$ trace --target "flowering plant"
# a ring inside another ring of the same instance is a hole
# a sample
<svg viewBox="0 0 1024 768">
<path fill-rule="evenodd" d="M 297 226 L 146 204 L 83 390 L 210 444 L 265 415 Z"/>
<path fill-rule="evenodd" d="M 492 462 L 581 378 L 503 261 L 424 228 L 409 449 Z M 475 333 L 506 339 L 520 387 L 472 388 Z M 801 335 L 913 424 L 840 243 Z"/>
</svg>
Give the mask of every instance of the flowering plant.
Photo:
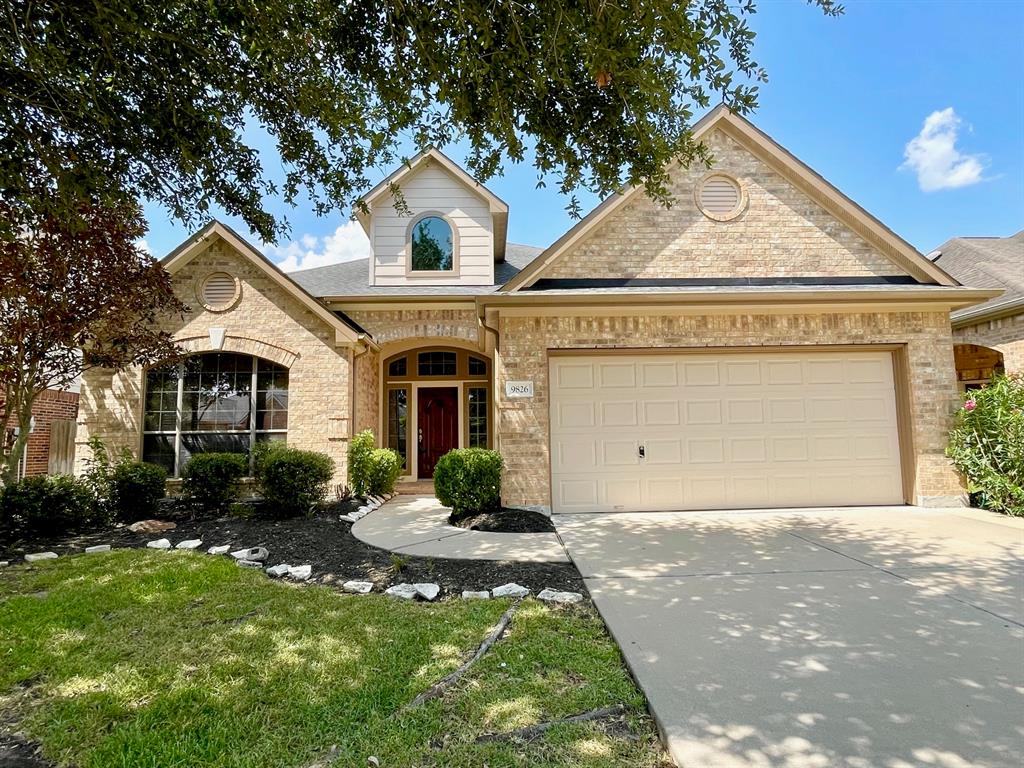
<svg viewBox="0 0 1024 768">
<path fill-rule="evenodd" d="M 950 436 L 947 454 L 967 481 L 972 504 L 1013 515 L 1024 516 L 1024 379 L 1021 375 L 997 376 L 989 386 L 969 393 L 956 415 L 956 422 Z"/>
</svg>

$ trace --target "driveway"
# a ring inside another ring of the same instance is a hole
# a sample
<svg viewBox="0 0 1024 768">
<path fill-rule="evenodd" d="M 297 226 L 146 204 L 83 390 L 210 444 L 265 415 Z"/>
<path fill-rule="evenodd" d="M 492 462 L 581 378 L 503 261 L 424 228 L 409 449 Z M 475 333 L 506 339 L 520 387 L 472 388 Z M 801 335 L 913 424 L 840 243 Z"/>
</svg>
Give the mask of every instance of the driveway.
<svg viewBox="0 0 1024 768">
<path fill-rule="evenodd" d="M 698 513 L 631 513 L 554 516 L 557 528 L 650 704 L 676 762 L 685 768 L 831 767 L 948 768 L 1024 765 L 1024 523 L 982 511 L 890 508 Z"/>
</svg>

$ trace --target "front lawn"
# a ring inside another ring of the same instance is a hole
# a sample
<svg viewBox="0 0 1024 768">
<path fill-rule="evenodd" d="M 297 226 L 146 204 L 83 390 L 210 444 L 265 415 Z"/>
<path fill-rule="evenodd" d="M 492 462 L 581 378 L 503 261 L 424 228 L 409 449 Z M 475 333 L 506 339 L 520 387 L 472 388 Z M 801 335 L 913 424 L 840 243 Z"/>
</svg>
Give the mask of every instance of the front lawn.
<svg viewBox="0 0 1024 768">
<path fill-rule="evenodd" d="M 405 603 L 378 595 L 346 596 L 324 587 L 283 585 L 225 559 L 184 552 L 116 551 L 0 570 L 0 732 L 24 731 L 54 763 L 83 766 L 309 766 L 331 755 L 337 766 L 364 766 L 375 755 L 382 768 L 548 766 L 643 768 L 668 764 L 637 691 L 592 607 L 557 611 L 532 600 L 521 604 L 506 635 L 443 697 L 408 712 L 401 707 L 467 659 L 508 606 L 508 601 L 453 601 L 432 605 Z M 618 703 L 628 707 L 627 725 L 601 722 L 559 726 L 533 741 L 476 742 L 475 738 Z"/>
</svg>

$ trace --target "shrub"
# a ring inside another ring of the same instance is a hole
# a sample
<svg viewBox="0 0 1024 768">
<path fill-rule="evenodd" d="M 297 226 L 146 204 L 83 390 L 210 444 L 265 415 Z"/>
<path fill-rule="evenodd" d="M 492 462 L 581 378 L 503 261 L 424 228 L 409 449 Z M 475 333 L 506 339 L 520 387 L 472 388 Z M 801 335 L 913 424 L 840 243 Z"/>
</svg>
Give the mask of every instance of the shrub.
<svg viewBox="0 0 1024 768">
<path fill-rule="evenodd" d="M 116 519 L 126 521 L 152 516 L 156 509 L 157 503 L 165 494 L 167 473 L 161 466 L 137 461 L 129 449 L 123 449 L 116 463 L 111 463 L 106 447 L 100 438 L 92 437 L 88 444 L 91 455 L 85 461 L 83 480 L 95 497 L 97 516 L 108 521 Z"/>
<path fill-rule="evenodd" d="M 244 454 L 224 453 L 203 453 L 191 456 L 184 466 L 182 473 L 182 496 L 186 501 L 199 507 L 204 511 L 213 511 L 223 509 L 238 496 L 239 482 L 248 470 L 248 459 Z"/>
<path fill-rule="evenodd" d="M 402 464 L 400 455 L 392 449 L 379 448 L 372 451 L 370 457 L 367 494 L 371 495 L 380 496 L 393 493 L 396 482 L 402 471 Z"/>
<path fill-rule="evenodd" d="M 956 468 L 965 476 L 973 505 L 1017 516 L 1024 516 L 1024 376 L 998 376 L 988 387 L 968 393 L 956 416 L 956 423 L 951 433 L 947 453 Z"/>
<path fill-rule="evenodd" d="M 87 483 L 69 475 L 53 475 L 49 476 L 32 476 L 0 489 L 0 519 L 5 527 L 13 532 L 47 536 L 60 534 L 83 527 L 96 519 L 95 499 Z"/>
<path fill-rule="evenodd" d="M 149 463 L 136 461 L 130 457 L 119 460 L 110 473 L 109 508 L 109 516 L 122 521 L 130 521 L 154 516 L 159 500 L 165 496 L 167 473 L 163 467 Z"/>
<path fill-rule="evenodd" d="M 348 447 L 348 479 L 353 493 L 357 496 L 364 496 L 369 495 L 370 477 L 373 453 L 376 449 L 375 444 L 375 438 L 371 430 L 364 430 L 353 437 Z"/>
<path fill-rule="evenodd" d="M 461 517 L 500 507 L 501 474 L 503 466 L 503 460 L 498 452 L 479 448 L 454 449 L 441 457 L 436 466 L 434 474 L 435 493 L 442 504 L 452 508 L 455 516 Z"/>
<path fill-rule="evenodd" d="M 334 462 L 327 454 L 277 446 L 261 454 L 256 462 L 256 479 L 268 507 L 276 516 L 291 517 L 311 513 L 315 505 L 323 501 L 327 494 L 334 470 Z"/>
</svg>

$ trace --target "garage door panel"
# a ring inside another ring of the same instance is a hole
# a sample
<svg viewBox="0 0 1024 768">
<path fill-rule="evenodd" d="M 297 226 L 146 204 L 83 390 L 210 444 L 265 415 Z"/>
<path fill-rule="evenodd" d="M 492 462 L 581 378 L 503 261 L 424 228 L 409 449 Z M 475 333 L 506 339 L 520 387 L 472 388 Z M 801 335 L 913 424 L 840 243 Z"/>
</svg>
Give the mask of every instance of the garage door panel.
<svg viewBox="0 0 1024 768">
<path fill-rule="evenodd" d="M 647 510 L 902 503 L 902 487 L 891 354 L 882 352 L 828 351 L 717 354 L 709 353 L 638 355 L 611 360 L 600 356 L 558 357 L 552 359 L 551 390 L 553 503 L 557 511 Z"/>
</svg>

